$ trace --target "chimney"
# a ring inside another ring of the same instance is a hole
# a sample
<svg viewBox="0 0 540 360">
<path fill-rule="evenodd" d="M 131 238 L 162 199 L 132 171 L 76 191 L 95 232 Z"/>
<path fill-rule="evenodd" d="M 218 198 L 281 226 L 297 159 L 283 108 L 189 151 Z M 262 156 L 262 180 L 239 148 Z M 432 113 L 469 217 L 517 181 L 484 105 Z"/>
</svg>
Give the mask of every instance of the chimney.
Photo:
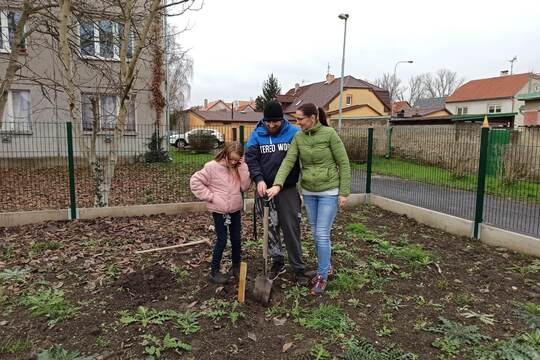
<svg viewBox="0 0 540 360">
<path fill-rule="evenodd" d="M 326 83 L 328 84 L 332 83 L 335 79 L 335 76 L 329 73 L 326 76 Z"/>
<path fill-rule="evenodd" d="M 208 105 L 208 99 L 204 99 L 204 109 L 205 111 Z"/>
<path fill-rule="evenodd" d="M 503 70 L 501 71 L 500 72 L 500 76 L 505 76 L 509 75 L 509 71 L 507 70 Z"/>
<path fill-rule="evenodd" d="M 294 94 L 295 96 L 298 91 L 300 86 L 300 85 L 299 83 L 295 83 L 295 87 Z"/>
</svg>

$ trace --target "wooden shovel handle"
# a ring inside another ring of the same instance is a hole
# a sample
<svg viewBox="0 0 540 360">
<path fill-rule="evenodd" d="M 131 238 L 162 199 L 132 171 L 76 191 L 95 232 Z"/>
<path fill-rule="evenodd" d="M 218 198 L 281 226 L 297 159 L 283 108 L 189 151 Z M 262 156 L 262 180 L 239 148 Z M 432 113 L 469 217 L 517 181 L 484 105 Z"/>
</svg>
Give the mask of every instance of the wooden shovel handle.
<svg viewBox="0 0 540 360">
<path fill-rule="evenodd" d="M 263 257 L 265 261 L 266 262 L 268 258 L 268 241 L 269 234 L 268 236 L 269 228 L 269 208 L 268 206 L 264 206 L 263 221 Z"/>
</svg>

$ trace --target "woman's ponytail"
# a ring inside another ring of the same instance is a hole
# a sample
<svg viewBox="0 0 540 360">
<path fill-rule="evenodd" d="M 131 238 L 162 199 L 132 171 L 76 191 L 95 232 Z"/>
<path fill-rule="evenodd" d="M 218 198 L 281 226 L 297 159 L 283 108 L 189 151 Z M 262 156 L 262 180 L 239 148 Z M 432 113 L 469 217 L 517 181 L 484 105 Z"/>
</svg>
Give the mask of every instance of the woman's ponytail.
<svg viewBox="0 0 540 360">
<path fill-rule="evenodd" d="M 329 127 L 327 119 L 326 114 L 323 108 L 319 107 L 318 108 L 318 116 L 319 122 L 323 125 Z"/>
</svg>

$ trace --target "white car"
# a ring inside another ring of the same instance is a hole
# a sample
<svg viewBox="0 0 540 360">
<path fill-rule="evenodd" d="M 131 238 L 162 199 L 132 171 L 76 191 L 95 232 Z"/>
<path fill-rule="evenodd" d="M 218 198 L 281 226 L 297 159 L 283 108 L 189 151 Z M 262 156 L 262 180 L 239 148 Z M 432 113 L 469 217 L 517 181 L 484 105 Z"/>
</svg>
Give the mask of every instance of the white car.
<svg viewBox="0 0 540 360">
<path fill-rule="evenodd" d="M 198 129 L 193 129 L 183 134 L 171 134 L 169 137 L 169 143 L 174 146 L 180 149 L 190 145 L 190 136 L 200 134 L 208 134 L 213 135 L 216 139 L 215 138 L 214 148 L 220 147 L 224 142 L 224 137 L 222 133 L 214 129 L 204 128 L 196 128 Z"/>
</svg>

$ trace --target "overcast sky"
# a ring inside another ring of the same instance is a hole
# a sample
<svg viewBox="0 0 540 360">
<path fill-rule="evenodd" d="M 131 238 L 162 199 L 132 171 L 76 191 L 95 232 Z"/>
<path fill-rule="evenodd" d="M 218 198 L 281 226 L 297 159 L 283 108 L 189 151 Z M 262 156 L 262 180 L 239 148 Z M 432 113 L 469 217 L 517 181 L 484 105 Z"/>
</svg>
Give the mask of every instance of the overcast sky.
<svg viewBox="0 0 540 360">
<path fill-rule="evenodd" d="M 393 73 L 396 60 L 413 60 L 414 64 L 400 64 L 396 74 L 405 81 L 412 75 L 447 68 L 457 72 L 468 80 L 499 75 L 500 70 L 510 69 L 509 59 L 517 54 L 518 60 L 514 65 L 514 73 L 540 71 L 540 4 L 539 0 L 501 1 L 497 0 L 409 1 L 311 0 L 205 0 L 202 10 L 170 20 L 178 27 L 191 26 L 191 30 L 182 34 L 178 40 L 190 53 L 195 62 L 190 105 L 202 104 L 203 99 L 246 100 L 260 95 L 262 83 L 271 72 L 277 77 L 284 92 L 298 83 L 310 83 L 324 80 L 329 62 L 331 74 L 340 75 L 344 25 L 337 15 L 343 12 L 350 14 L 347 31 L 345 74 L 369 81 L 381 76 L 385 72 Z"/>
</svg>

